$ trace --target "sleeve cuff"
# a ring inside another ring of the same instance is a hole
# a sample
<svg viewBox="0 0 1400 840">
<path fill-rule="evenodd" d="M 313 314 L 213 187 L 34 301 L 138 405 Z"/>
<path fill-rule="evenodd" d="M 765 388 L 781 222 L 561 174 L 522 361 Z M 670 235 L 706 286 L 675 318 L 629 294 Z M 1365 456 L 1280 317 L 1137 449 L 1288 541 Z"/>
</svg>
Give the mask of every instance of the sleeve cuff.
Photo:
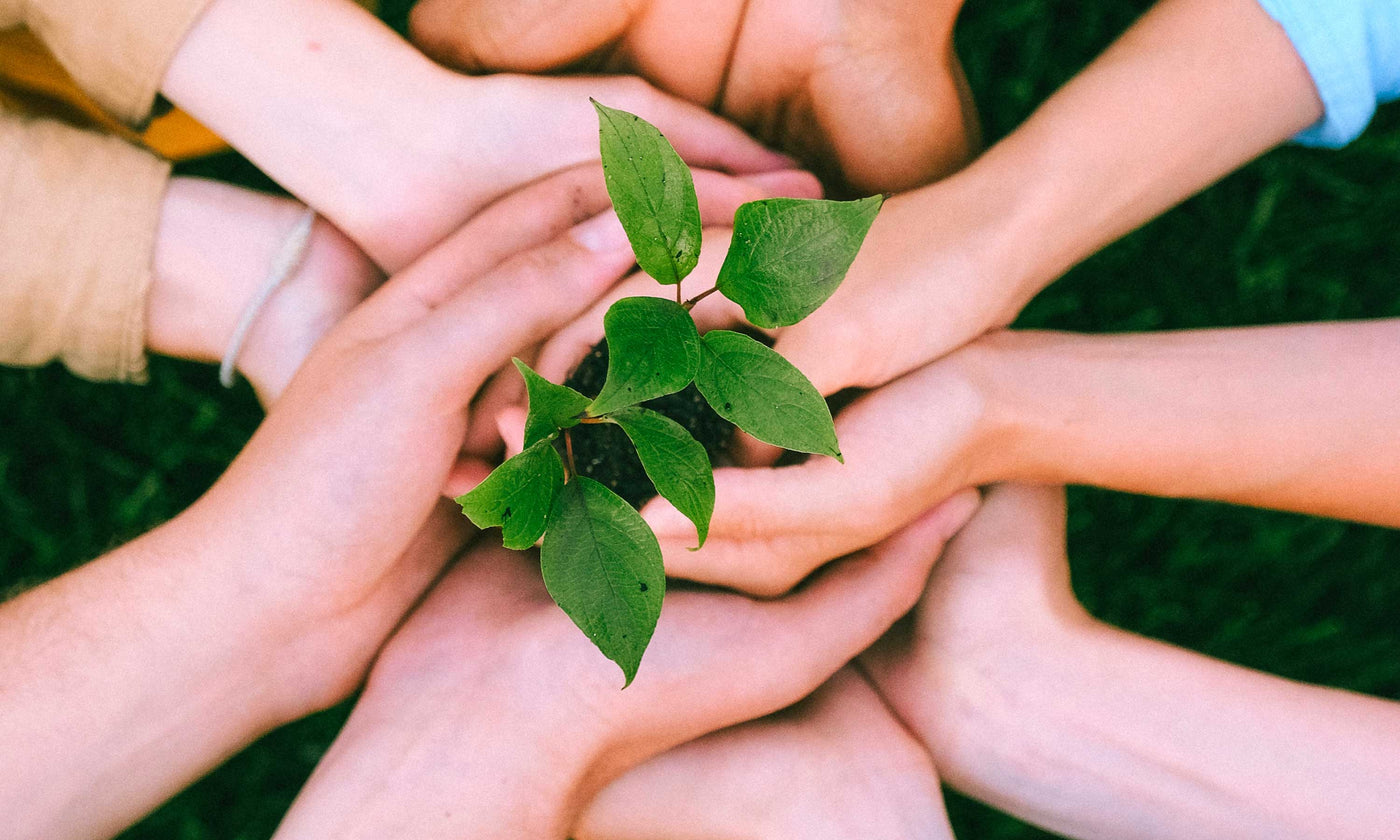
<svg viewBox="0 0 1400 840">
<path fill-rule="evenodd" d="M 1294 138 L 1299 144 L 1334 148 L 1345 146 L 1362 133 L 1375 113 L 1377 95 L 1372 78 L 1365 15 L 1358 2 L 1321 3 L 1314 0 L 1259 0 L 1261 6 L 1284 29 L 1311 75 L 1324 107 L 1324 118 Z"/>
<path fill-rule="evenodd" d="M 28 24 L 56 56 L 78 84 L 112 115 L 135 128 L 145 125 L 166 71 L 185 37 L 211 0 L 47 0 L 28 4 Z"/>
<path fill-rule="evenodd" d="M 152 280 L 152 260 L 162 201 L 169 176 L 168 164 L 119 140 L 48 122 L 0 118 L 0 255 L 0 364 L 36 366 L 60 359 L 74 374 L 93 380 L 142 381 L 146 378 L 145 333 L 147 301 Z"/>
</svg>

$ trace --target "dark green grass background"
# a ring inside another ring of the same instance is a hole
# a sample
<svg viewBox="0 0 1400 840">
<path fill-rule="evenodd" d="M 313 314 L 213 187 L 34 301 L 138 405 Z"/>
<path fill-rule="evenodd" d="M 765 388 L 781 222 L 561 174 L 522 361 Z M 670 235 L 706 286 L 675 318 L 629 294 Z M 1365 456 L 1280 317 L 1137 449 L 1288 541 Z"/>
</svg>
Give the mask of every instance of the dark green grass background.
<svg viewBox="0 0 1400 840">
<path fill-rule="evenodd" d="M 1211 504 L 1158 500 L 1079 489 L 1071 497 L 1070 533 L 1076 589 L 1092 611 L 1109 622 L 1221 658 L 1291 677 L 1400 699 L 1400 538 L 1386 530 Z M 1340 153 L 1289 148 L 1276 151 L 1076 269 L 1035 302 L 1020 321 L 1027 326 L 1094 331 L 1146 330 L 1400 315 L 1400 112 L 1385 112 L 1362 140 Z M 223 393 L 211 368 L 156 360 L 151 385 L 141 388 L 82 383 L 60 369 L 0 370 L 0 595 L 48 579 L 172 517 L 207 488 L 250 435 L 261 416 L 249 389 Z M 1124 29 L 1148 4 L 1139 0 L 1016 0 L 996 4 L 973 1 L 959 26 L 960 45 L 991 140 L 1002 136 Z M 274 733 L 126 833 L 124 838 L 243 839 L 267 837 L 346 713 L 340 708 Z M 1035 838 L 1044 834 L 954 795 L 950 804 L 960 835 L 967 838 Z M 208 168 L 243 183 L 258 183 L 247 165 L 228 159 Z M 385 14 L 398 15 L 411 0 L 397 0 Z"/>
</svg>

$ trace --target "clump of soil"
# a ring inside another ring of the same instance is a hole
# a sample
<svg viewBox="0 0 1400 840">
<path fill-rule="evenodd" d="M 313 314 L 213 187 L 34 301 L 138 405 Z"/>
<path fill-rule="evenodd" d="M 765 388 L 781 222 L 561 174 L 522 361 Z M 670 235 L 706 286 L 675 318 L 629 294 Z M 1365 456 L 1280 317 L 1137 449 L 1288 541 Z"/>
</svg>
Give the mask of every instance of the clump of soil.
<svg viewBox="0 0 1400 840">
<path fill-rule="evenodd" d="M 637 509 L 657 494 L 629 439 L 619 426 L 611 424 L 578 425 L 571 430 L 575 463 L 579 473 L 595 480 L 608 487 Z M 681 391 L 643 403 L 643 407 L 659 412 L 680 424 L 705 447 L 713 466 L 728 447 L 735 427 L 714 412 L 693 384 Z M 605 338 L 591 350 L 564 384 L 591 398 L 597 396 L 606 380 L 608 357 L 607 343 Z"/>
</svg>

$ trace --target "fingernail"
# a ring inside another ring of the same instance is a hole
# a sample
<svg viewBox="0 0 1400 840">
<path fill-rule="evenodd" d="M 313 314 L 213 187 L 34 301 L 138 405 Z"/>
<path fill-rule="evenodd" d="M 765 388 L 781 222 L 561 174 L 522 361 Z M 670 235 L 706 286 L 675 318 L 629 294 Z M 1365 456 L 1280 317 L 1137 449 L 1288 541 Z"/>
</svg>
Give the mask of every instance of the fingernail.
<svg viewBox="0 0 1400 840">
<path fill-rule="evenodd" d="M 743 179 L 763 190 L 769 195 L 777 197 L 812 198 L 821 198 L 824 192 L 820 181 L 809 172 L 797 169 L 786 169 L 778 171 L 748 176 Z"/>
<path fill-rule="evenodd" d="M 608 253 L 630 248 L 630 243 L 623 228 L 614 211 L 609 210 L 591 218 L 573 227 L 568 234 L 580 245 L 590 251 L 597 253 Z"/>
</svg>

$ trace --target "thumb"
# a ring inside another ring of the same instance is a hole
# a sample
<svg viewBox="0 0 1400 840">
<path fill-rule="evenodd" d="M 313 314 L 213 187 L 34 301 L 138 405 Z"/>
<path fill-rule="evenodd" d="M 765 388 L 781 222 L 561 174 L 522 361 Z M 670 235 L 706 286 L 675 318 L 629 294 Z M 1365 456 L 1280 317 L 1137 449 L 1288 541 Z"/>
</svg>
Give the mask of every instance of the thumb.
<svg viewBox="0 0 1400 840">
<path fill-rule="evenodd" d="M 864 348 L 870 344 L 869 337 L 849 334 L 855 330 L 846 320 L 839 318 L 822 318 L 819 313 L 799 323 L 779 331 L 774 344 L 774 350 L 785 358 L 807 377 L 824 397 L 829 397 L 842 390 L 859 384 L 856 380 L 856 366 Z M 849 339 L 843 338 L 843 332 Z"/>
<path fill-rule="evenodd" d="M 1021 484 L 999 484 L 989 488 L 978 513 L 961 532 L 950 547 L 950 559 L 968 553 L 1027 554 L 1063 557 L 1065 552 L 1066 528 L 1066 509 L 1064 488 Z"/>
</svg>

